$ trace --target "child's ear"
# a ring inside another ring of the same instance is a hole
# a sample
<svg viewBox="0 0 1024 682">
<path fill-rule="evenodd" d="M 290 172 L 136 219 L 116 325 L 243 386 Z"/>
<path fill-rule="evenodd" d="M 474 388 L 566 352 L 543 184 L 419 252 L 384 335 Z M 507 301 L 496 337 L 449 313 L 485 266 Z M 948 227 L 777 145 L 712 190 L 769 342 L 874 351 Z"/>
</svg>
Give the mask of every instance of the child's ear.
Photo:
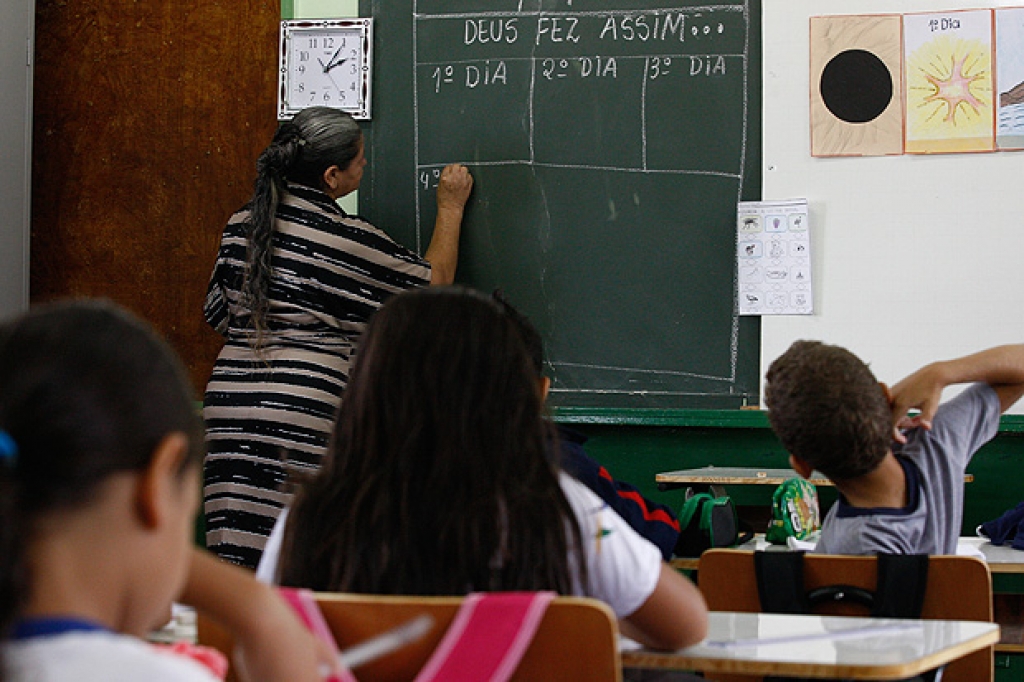
<svg viewBox="0 0 1024 682">
<path fill-rule="evenodd" d="M 813 466 L 812 466 L 804 460 L 790 453 L 789 458 L 790 467 L 802 477 L 806 479 L 810 479 L 814 470 Z"/>
<path fill-rule="evenodd" d="M 157 446 L 148 466 L 140 473 L 135 495 L 136 511 L 139 522 L 147 529 L 155 529 L 165 522 L 171 513 L 178 483 L 178 476 L 184 460 L 188 455 L 189 438 L 182 432 L 173 432 L 164 437 Z"/>
</svg>

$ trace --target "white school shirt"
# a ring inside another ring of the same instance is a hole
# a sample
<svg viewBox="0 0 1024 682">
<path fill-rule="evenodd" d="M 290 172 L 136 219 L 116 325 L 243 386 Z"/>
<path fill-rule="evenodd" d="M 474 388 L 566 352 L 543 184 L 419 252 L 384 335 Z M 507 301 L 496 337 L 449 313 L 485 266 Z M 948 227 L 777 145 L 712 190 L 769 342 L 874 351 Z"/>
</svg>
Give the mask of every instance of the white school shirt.
<svg viewBox="0 0 1024 682">
<path fill-rule="evenodd" d="M 218 682 L 218 678 L 203 665 L 182 655 L 163 650 L 138 638 L 103 630 L 69 632 L 8 641 L 3 644 L 5 682 Z"/>
<path fill-rule="evenodd" d="M 596 598 L 608 604 L 618 618 L 624 618 L 635 612 L 652 594 L 660 576 L 662 561 L 660 550 L 652 543 L 641 536 L 599 497 L 584 485 L 564 472 L 559 472 L 559 483 L 579 523 L 588 572 L 587 585 L 583 586 L 574 562 L 570 561 L 574 594 Z M 285 525 L 289 514 L 286 508 L 279 518 L 269 538 L 257 570 L 257 579 L 267 583 L 275 583 Z"/>
</svg>

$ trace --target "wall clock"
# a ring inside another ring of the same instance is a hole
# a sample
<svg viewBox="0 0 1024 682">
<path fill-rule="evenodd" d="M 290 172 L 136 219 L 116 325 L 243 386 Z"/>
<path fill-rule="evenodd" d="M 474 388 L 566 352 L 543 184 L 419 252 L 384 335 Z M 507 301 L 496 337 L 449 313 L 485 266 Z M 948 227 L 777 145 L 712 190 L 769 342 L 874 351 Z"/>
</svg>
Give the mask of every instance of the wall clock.
<svg viewBox="0 0 1024 682">
<path fill-rule="evenodd" d="M 280 35 L 278 101 L 278 120 L 289 119 L 301 110 L 313 106 L 326 106 L 344 110 L 357 119 L 370 119 L 370 109 L 373 18 L 355 18 L 351 19 L 303 19 L 282 21 Z"/>
</svg>

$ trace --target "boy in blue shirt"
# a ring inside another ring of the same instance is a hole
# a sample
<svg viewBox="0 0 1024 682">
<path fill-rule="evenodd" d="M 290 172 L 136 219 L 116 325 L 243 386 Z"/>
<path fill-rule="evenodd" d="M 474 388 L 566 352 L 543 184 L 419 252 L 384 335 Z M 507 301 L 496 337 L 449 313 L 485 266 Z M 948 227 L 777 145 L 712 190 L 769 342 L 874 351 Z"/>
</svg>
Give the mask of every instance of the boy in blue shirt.
<svg viewBox="0 0 1024 682">
<path fill-rule="evenodd" d="M 771 365 L 766 375 L 765 396 L 770 424 L 789 454 L 792 468 L 806 478 L 816 469 L 833 481 L 840 496 L 825 518 L 815 552 L 833 554 L 954 554 L 962 523 L 964 472 L 973 454 L 997 433 L 1000 415 L 1024 394 L 1024 345 L 1001 346 L 953 360 L 931 363 L 889 388 L 876 380 L 868 366 L 844 348 L 811 341 L 797 341 Z M 972 384 L 946 403 L 939 404 L 944 387 L 965 383 Z M 907 416 L 911 409 L 921 410 L 916 416 Z"/>
</svg>

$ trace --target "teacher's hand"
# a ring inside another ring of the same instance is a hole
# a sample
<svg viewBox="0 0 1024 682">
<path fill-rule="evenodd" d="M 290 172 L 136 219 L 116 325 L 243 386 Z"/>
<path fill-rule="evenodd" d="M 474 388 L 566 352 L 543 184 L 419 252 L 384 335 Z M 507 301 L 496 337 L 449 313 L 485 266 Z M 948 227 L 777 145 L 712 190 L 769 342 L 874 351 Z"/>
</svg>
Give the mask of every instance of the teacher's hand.
<svg viewBox="0 0 1024 682">
<path fill-rule="evenodd" d="M 438 209 L 453 209 L 461 211 L 469 198 L 473 184 L 473 178 L 466 167 L 460 164 L 450 164 L 442 170 L 437 189 L 437 201 Z"/>
</svg>

